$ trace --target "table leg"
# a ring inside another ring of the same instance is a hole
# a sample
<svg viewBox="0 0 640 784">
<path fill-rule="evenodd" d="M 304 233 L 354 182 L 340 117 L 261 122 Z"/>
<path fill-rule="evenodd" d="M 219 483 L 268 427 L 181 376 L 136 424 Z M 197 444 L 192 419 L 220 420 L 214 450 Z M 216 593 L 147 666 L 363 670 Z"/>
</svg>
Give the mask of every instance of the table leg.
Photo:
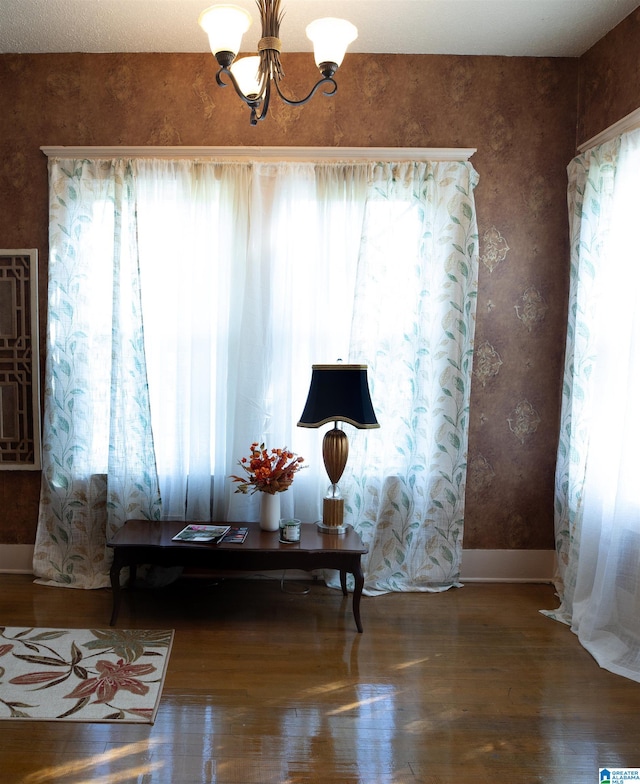
<svg viewBox="0 0 640 784">
<path fill-rule="evenodd" d="M 340 569 L 340 583 L 343 595 L 346 596 L 348 595 L 347 584 L 347 576 L 346 578 L 347 573 L 345 569 Z"/>
<path fill-rule="evenodd" d="M 363 630 L 360 614 L 360 601 L 362 594 L 364 582 L 364 578 L 359 557 L 356 565 L 355 565 L 353 573 L 354 579 L 354 588 L 352 601 L 354 618 L 358 632 L 362 634 Z"/>
</svg>

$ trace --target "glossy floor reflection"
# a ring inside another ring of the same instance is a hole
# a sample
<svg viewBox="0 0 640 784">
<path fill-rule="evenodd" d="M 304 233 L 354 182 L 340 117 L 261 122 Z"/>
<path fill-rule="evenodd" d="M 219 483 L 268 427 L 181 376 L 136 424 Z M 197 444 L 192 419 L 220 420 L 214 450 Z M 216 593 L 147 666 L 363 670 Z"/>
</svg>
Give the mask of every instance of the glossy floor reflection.
<svg viewBox="0 0 640 784">
<path fill-rule="evenodd" d="M 317 582 L 306 595 L 282 593 L 279 581 L 237 581 L 212 579 L 183 581 L 164 589 L 123 593 L 119 628 L 175 628 L 176 635 L 161 703 L 155 726 L 4 721 L 0 723 L 0 771 L 6 784 L 88 783 L 185 784 L 487 784 L 499 781 L 514 784 L 594 784 L 600 766 L 639 766 L 640 685 L 601 670 L 568 629 L 537 612 L 556 605 L 551 585 L 470 585 L 442 594 L 395 594 L 362 600 L 363 635 L 356 633 L 349 599 Z M 7 625 L 106 627 L 111 614 L 110 591 L 75 591 L 34 585 L 27 576 L 0 575 L 1 621 Z"/>
</svg>

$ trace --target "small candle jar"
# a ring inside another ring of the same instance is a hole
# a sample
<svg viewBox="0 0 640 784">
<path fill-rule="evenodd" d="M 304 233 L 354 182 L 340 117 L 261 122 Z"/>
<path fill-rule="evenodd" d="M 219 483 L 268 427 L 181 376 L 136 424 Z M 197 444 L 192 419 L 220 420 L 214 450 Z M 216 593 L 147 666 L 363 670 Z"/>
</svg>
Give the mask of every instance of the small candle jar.
<svg viewBox="0 0 640 784">
<path fill-rule="evenodd" d="M 289 519 L 280 519 L 280 541 L 284 543 L 296 543 L 300 541 L 301 523 L 299 519 L 289 518 Z"/>
</svg>

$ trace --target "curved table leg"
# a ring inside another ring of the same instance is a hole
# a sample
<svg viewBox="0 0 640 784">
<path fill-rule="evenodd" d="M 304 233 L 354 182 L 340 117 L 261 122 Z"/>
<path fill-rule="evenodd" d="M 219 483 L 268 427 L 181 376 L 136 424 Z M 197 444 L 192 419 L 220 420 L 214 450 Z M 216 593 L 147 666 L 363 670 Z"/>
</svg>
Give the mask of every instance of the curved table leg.
<svg viewBox="0 0 640 784">
<path fill-rule="evenodd" d="M 363 630 L 360 614 L 360 601 L 362 594 L 364 582 L 364 578 L 360 562 L 359 558 L 353 572 L 355 582 L 352 602 L 353 606 L 353 612 L 358 632 L 362 634 Z"/>
<path fill-rule="evenodd" d="M 346 596 L 348 595 L 347 584 L 347 579 L 346 577 L 347 573 L 345 569 L 340 569 L 340 583 L 343 595 Z"/>
</svg>

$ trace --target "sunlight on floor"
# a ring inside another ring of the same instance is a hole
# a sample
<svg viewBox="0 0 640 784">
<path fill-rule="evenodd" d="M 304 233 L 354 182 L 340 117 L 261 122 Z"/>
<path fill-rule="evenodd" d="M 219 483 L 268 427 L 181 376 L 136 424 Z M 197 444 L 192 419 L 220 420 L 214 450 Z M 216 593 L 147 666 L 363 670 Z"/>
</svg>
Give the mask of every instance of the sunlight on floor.
<svg viewBox="0 0 640 784">
<path fill-rule="evenodd" d="M 394 695 L 382 694 L 381 695 L 365 699 L 359 700 L 350 704 L 346 704 L 335 709 L 327 712 L 327 715 L 333 716 L 350 711 L 356 710 L 369 705 L 379 702 L 388 700 Z"/>
<path fill-rule="evenodd" d="M 120 781 L 131 781 L 132 777 L 146 774 L 156 770 L 163 764 L 157 763 L 140 766 L 118 773 L 109 772 L 103 776 L 97 776 L 93 771 L 99 767 L 133 755 L 147 753 L 151 747 L 162 744 L 167 739 L 157 738 L 151 739 L 130 744 L 96 755 L 92 755 L 87 758 L 43 769 L 33 773 L 24 778 L 22 784 L 49 784 L 49 782 L 58 782 L 69 776 L 87 772 L 86 784 L 115 784 Z M 76 784 L 85 784 L 79 780 Z"/>
<path fill-rule="evenodd" d="M 390 669 L 398 671 L 412 667 L 421 664 L 427 663 L 431 657 L 426 657 L 411 661 L 399 663 L 390 667 Z"/>
</svg>

